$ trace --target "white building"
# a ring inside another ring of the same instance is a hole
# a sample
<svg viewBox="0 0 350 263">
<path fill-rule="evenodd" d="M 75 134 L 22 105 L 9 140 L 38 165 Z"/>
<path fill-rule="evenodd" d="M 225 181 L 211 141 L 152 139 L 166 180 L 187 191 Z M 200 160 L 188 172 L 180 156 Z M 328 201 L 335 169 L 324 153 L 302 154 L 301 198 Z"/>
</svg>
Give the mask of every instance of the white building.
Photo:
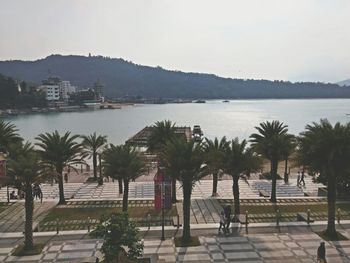
<svg viewBox="0 0 350 263">
<path fill-rule="evenodd" d="M 70 82 L 71 81 L 61 81 L 59 82 L 60 96 L 61 100 L 67 101 L 69 98 L 69 94 L 77 92 L 76 91 L 76 87 L 71 85 Z"/>
<path fill-rule="evenodd" d="M 45 91 L 46 95 L 46 100 L 49 101 L 58 101 L 60 98 L 60 89 L 58 85 L 43 85 L 39 87 L 41 90 Z"/>
</svg>

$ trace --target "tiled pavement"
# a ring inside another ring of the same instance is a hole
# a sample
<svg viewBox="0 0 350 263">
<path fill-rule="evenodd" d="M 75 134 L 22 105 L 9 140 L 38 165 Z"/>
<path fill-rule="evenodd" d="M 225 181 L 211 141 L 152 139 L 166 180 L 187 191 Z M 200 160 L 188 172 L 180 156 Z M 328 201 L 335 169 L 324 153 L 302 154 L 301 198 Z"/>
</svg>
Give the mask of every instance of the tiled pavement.
<svg viewBox="0 0 350 263">
<path fill-rule="evenodd" d="M 24 202 L 17 202 L 15 203 L 11 203 L 7 209 L 0 213 L 0 232 L 22 232 L 24 229 L 24 217 L 25 219 Z M 34 227 L 40 222 L 49 211 L 52 208 L 56 205 L 56 202 L 45 202 L 41 203 L 39 202 L 35 202 L 34 209 L 33 223 Z"/>
<path fill-rule="evenodd" d="M 118 182 L 105 182 L 102 186 L 98 186 L 97 183 L 68 183 L 64 185 L 65 193 L 65 197 L 68 199 L 89 199 L 110 200 L 121 199 L 122 197 L 118 192 Z M 282 180 L 278 180 L 277 185 L 277 197 L 304 197 L 304 192 L 316 197 L 318 188 L 323 185 L 312 182 L 311 177 L 306 177 L 306 187 L 298 187 L 296 184 L 296 179 L 290 179 L 290 183 L 286 185 Z M 248 181 L 240 180 L 239 182 L 241 199 L 259 198 L 259 190 L 263 190 L 270 193 L 271 189 L 271 182 L 266 180 L 257 180 L 253 179 Z M 152 181 L 142 182 L 130 182 L 129 197 L 131 199 L 136 198 L 153 199 L 154 195 L 154 186 Z M 201 199 L 211 197 L 212 191 L 212 180 L 203 180 L 195 184 L 192 195 L 192 199 Z M 232 180 L 222 180 L 218 182 L 218 192 L 220 198 L 232 198 Z M 58 199 L 58 188 L 57 184 L 53 185 L 47 184 L 43 184 L 42 187 L 44 199 Z M 6 201 L 6 188 L 2 188 L 0 191 L 0 201 Z M 182 189 L 179 183 L 177 183 L 177 193 L 178 199 L 182 199 Z"/>
<path fill-rule="evenodd" d="M 226 237 L 221 235 L 215 236 L 199 236 L 201 246 L 185 248 L 176 248 L 171 238 L 162 242 L 155 239 L 148 239 L 144 240 L 144 255 L 149 256 L 153 254 L 157 254 L 159 259 L 163 259 L 166 262 L 191 262 L 195 263 L 218 262 L 272 263 L 283 262 L 316 262 L 316 253 L 320 240 L 316 234 L 309 232 L 310 233 L 294 234 L 283 233 L 279 234 L 254 234 L 231 237 Z M 11 256 L 10 255 L 12 248 L 4 246 L 0 247 L 0 262 L 73 262 L 78 259 L 100 256 L 100 252 L 96 251 L 102 246 L 101 240 L 93 240 L 88 240 L 54 241 L 48 244 L 41 255 L 20 258 Z M 326 249 L 328 262 L 334 263 L 341 262 L 350 262 L 350 241 L 330 242 L 326 242 Z"/>
</svg>

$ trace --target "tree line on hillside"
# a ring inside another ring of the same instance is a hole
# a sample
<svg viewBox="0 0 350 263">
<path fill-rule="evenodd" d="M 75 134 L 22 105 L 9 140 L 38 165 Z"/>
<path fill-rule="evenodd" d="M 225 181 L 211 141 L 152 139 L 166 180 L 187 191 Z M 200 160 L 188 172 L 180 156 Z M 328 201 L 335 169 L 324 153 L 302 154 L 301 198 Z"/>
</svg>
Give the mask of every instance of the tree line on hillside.
<svg viewBox="0 0 350 263">
<path fill-rule="evenodd" d="M 47 106 L 45 93 L 36 90 L 35 86 L 29 85 L 25 82 L 17 83 L 14 79 L 10 77 L 6 77 L 0 74 L 0 109 L 23 109 L 35 107 L 45 107 Z"/>
<path fill-rule="evenodd" d="M 336 84 L 325 83 L 303 82 L 292 83 L 288 81 L 278 81 L 222 78 L 212 74 L 188 73 L 166 70 L 160 67 L 151 67 L 139 65 L 120 59 L 115 59 L 99 56 L 93 56 L 89 57 L 72 55 L 72 56 L 51 55 L 43 59 L 32 61 L 0 61 L 0 72 L 6 75 L 38 83 L 47 77 L 48 72 L 69 80 L 80 87 L 87 87 L 98 79 L 105 85 L 104 91 L 106 96 L 112 98 L 127 96 L 137 96 L 148 98 L 216 99 L 263 98 L 350 98 L 350 87 L 341 87 Z"/>
<path fill-rule="evenodd" d="M 206 175 L 213 174 L 213 196 L 217 195 L 217 182 L 220 170 L 232 177 L 232 188 L 234 199 L 234 220 L 240 213 L 239 190 L 239 181 L 242 176 L 260 170 L 263 158 L 269 160 L 271 168 L 270 172 L 272 180 L 270 202 L 275 203 L 277 199 L 276 192 L 277 168 L 279 162 L 287 160 L 291 154 L 295 154 L 297 162 L 307 170 L 309 174 L 327 185 L 328 217 L 328 222 L 325 234 L 330 237 L 336 236 L 335 219 L 335 204 L 338 184 L 350 185 L 349 171 L 350 165 L 348 161 L 350 157 L 350 123 L 332 125 L 328 120 L 322 120 L 306 126 L 305 130 L 298 137 L 288 133 L 288 126 L 278 121 L 264 122 L 256 127 L 256 132 L 251 135 L 249 141 L 236 139 L 229 140 L 225 138 L 200 141 L 190 140 L 175 133 L 175 124 L 170 121 L 164 121 L 156 122 L 150 137 L 148 151 L 158 156 L 160 165 L 164 167 L 168 175 L 181 184 L 183 192 L 183 223 L 182 240 L 183 244 L 191 243 L 190 208 L 192 191 L 195 183 Z M 28 250 L 33 248 L 32 224 L 33 220 L 33 198 L 32 185 L 54 177 L 59 184 L 59 205 L 66 203 L 64 195 L 63 172 L 65 168 L 75 169 L 73 165 L 85 163 L 84 158 L 93 157 L 93 163 L 94 177 L 97 181 L 97 156 L 101 157 L 100 176 L 107 176 L 118 180 L 119 185 L 123 185 L 123 202 L 122 211 L 128 213 L 128 203 L 129 183 L 147 172 L 145 160 L 137 149 L 127 144 L 120 145 L 108 144 L 105 136 L 94 134 L 87 136 L 72 135 L 69 131 L 61 135 L 56 131 L 52 133 L 42 133 L 36 137 L 35 149 L 31 143 L 23 141 L 14 125 L 0 120 L 0 151 L 7 153 L 9 175 L 25 193 L 25 235 L 24 248 Z M 284 180 L 288 183 L 288 174 L 284 174 Z M 99 184 L 103 184 L 103 180 L 99 180 Z M 176 202 L 176 194 L 172 201 Z"/>
</svg>

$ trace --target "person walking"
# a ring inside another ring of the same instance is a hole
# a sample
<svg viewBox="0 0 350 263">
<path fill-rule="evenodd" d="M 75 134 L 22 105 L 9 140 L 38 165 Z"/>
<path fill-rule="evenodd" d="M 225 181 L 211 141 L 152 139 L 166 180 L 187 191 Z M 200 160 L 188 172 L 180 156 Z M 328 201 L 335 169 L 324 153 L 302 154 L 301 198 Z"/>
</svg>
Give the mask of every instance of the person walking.
<svg viewBox="0 0 350 263">
<path fill-rule="evenodd" d="M 301 173 L 301 175 L 300 179 L 299 184 L 303 183 L 304 188 L 305 186 L 305 180 L 304 179 L 305 175 L 304 168 Z"/>
<path fill-rule="evenodd" d="M 327 263 L 326 259 L 326 255 L 325 242 L 321 242 L 320 245 L 317 250 L 317 262 L 320 263 Z"/>
<path fill-rule="evenodd" d="M 226 222 L 226 231 L 229 232 L 229 229 L 231 221 L 231 207 L 232 206 L 229 205 L 225 206 L 224 211 Z"/>
<path fill-rule="evenodd" d="M 226 232 L 225 229 L 225 215 L 224 211 L 221 211 L 220 216 L 220 223 L 218 232 L 220 233 L 220 232 L 222 228 L 224 233 Z"/>
<path fill-rule="evenodd" d="M 299 186 L 300 182 L 300 171 L 298 171 L 297 180 L 297 186 Z"/>
</svg>

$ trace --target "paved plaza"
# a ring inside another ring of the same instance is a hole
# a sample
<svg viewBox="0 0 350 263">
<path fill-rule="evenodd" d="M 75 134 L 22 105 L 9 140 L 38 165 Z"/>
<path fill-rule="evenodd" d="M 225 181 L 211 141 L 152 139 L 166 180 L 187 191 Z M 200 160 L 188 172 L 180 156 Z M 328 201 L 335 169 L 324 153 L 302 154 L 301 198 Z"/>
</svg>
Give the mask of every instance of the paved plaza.
<svg viewBox="0 0 350 263">
<path fill-rule="evenodd" d="M 226 262 L 266 263 L 271 262 L 316 262 L 316 251 L 321 238 L 304 225 L 303 230 L 299 229 L 298 223 L 292 223 L 296 230 L 277 233 L 271 232 L 271 229 L 276 230 L 275 226 L 266 226 L 259 231 L 246 233 L 241 231 L 235 232 L 227 236 L 218 233 L 216 228 L 219 221 L 219 215 L 225 205 L 233 203 L 232 188 L 232 180 L 225 179 L 218 182 L 218 197 L 211 197 L 212 189 L 212 180 L 202 180 L 195 185 L 192 196 L 190 220 L 193 227 L 193 233 L 199 236 L 201 246 L 196 247 L 182 248 L 175 248 L 172 236 L 181 235 L 181 228 L 168 226 L 167 240 L 162 243 L 159 239 L 159 227 L 154 228 L 156 232 L 148 232 L 149 228 L 142 228 L 145 246 L 144 255 L 152 257 L 154 262 L 164 263 L 173 262 L 191 262 L 195 263 Z M 0 233 L 5 237 L 0 239 L 0 262 L 80 262 L 84 259 L 91 262 L 95 262 L 95 258 L 102 256 L 98 250 L 102 244 L 101 240 L 91 239 L 86 235 L 86 230 L 62 231 L 56 237 L 54 232 L 39 232 L 36 240 L 44 238 L 45 247 L 42 254 L 34 256 L 20 257 L 10 256 L 14 246 L 22 241 L 18 236 L 24 229 L 24 200 L 10 202 L 0 214 Z M 118 183 L 109 181 L 100 186 L 96 183 L 82 182 L 70 182 L 65 184 L 65 196 L 67 200 L 67 208 L 121 207 L 122 196 L 118 192 Z M 293 205 L 325 204 L 326 200 L 317 196 L 318 188 L 324 186 L 313 182 L 310 177 L 306 177 L 306 187 L 297 186 L 295 178 L 291 178 L 289 184 L 285 184 L 282 179 L 277 181 L 277 188 L 278 206 L 285 205 Z M 259 196 L 261 191 L 271 193 L 271 182 L 266 180 L 259 180 L 254 176 L 249 180 L 240 180 L 240 202 L 242 206 L 271 206 L 268 198 Z M 137 206 L 153 207 L 154 193 L 154 186 L 152 180 L 131 182 L 129 193 L 130 207 Z M 44 195 L 43 202 L 36 200 L 34 210 L 34 229 L 38 224 L 57 203 L 58 199 L 58 184 L 42 184 L 42 190 Z M 328 262 L 350 262 L 350 241 L 340 241 L 338 242 L 326 242 Z M 0 191 L 0 202 L 6 202 L 7 189 L 3 187 Z M 177 187 L 177 199 L 182 200 L 182 188 L 178 182 Z M 176 204 L 181 222 L 182 212 L 182 202 Z M 260 221 L 251 214 L 250 218 L 251 226 Z M 324 215 L 311 214 L 317 220 L 324 220 Z M 342 233 L 350 238 L 349 229 L 342 228 Z M 43 226 L 50 231 L 54 231 L 56 227 Z M 275 221 L 275 213 L 270 218 Z M 85 234 L 80 235 L 78 231 L 83 231 Z M 68 229 L 85 229 L 73 227 Z M 43 237 L 46 235 L 54 235 L 51 237 Z M 291 218 L 295 221 L 294 213 Z"/>
<path fill-rule="evenodd" d="M 104 200 L 113 200 L 122 199 L 122 195 L 118 193 L 118 182 L 105 182 L 101 187 L 96 183 L 68 183 L 64 184 L 65 194 L 66 199 L 81 199 Z M 312 182 L 311 177 L 306 177 L 306 187 L 298 187 L 296 183 L 296 179 L 290 179 L 290 184 L 285 184 L 282 179 L 277 181 L 277 197 L 304 197 L 304 193 L 310 196 L 317 196 L 318 188 L 324 185 Z M 259 191 L 262 190 L 270 194 L 271 190 L 271 181 L 254 179 L 246 181 L 242 180 L 239 181 L 240 191 L 240 195 L 241 199 L 259 198 Z M 138 198 L 149 199 L 154 199 L 154 184 L 152 181 L 140 182 L 142 181 L 130 182 L 129 193 L 129 198 L 132 199 Z M 212 180 L 202 180 L 197 182 L 193 190 L 192 199 L 203 199 L 210 198 L 212 193 Z M 232 189 L 232 180 L 222 180 L 218 182 L 218 190 L 219 198 L 233 198 Z M 44 200 L 58 199 L 58 184 L 42 184 L 43 196 Z M 4 203 L 7 199 L 7 192 L 6 187 L 0 188 L 0 201 Z M 182 189 L 179 183 L 177 183 L 177 195 L 178 199 L 182 199 Z M 10 192 L 15 189 L 9 188 Z"/>
<path fill-rule="evenodd" d="M 158 258 L 159 261 L 152 262 L 191 262 L 195 263 L 226 262 L 264 263 L 293 262 L 316 262 L 316 253 L 318 245 L 321 240 L 319 236 L 311 232 L 304 232 L 303 233 L 245 234 L 226 237 L 222 235 L 203 235 L 199 236 L 201 246 L 184 248 L 175 247 L 174 243 L 172 238 L 168 238 L 163 242 L 158 239 L 145 237 L 144 241 L 144 256 Z M 94 263 L 95 257 L 102 256 L 98 250 L 102 244 L 102 240 L 90 239 L 83 239 L 75 240 L 74 236 L 70 236 L 70 240 L 50 241 L 45 247 L 42 254 L 34 256 L 20 257 L 10 256 L 13 246 L 9 246 L 4 240 L 0 243 L 0 258 L 1 262 L 78 262 L 84 259 Z M 334 263 L 343 262 L 341 263 L 350 262 L 350 241 L 326 242 L 326 249 L 328 262 Z M 343 231 L 348 237 L 350 232 Z"/>
</svg>

